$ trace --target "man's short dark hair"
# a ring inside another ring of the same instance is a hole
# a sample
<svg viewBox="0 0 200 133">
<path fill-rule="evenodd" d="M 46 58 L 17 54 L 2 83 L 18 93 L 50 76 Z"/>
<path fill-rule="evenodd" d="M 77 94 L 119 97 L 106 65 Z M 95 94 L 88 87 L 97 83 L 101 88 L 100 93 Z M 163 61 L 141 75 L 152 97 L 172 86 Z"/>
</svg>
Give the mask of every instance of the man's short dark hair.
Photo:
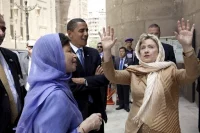
<svg viewBox="0 0 200 133">
<path fill-rule="evenodd" d="M 102 44 L 102 42 L 98 42 L 97 45 L 100 44 Z"/>
<path fill-rule="evenodd" d="M 62 33 L 58 33 L 59 35 L 59 36 L 62 46 L 63 47 L 67 45 L 71 45 L 69 44 L 70 40 L 66 35 Z"/>
<path fill-rule="evenodd" d="M 157 24 L 152 24 L 147 28 L 158 28 L 160 32 L 160 26 Z"/>
<path fill-rule="evenodd" d="M 86 23 L 85 20 L 84 20 L 80 18 L 75 18 L 71 20 L 70 20 L 67 25 L 67 30 L 73 31 L 76 27 L 78 22 L 82 22 Z"/>
<path fill-rule="evenodd" d="M 126 48 L 124 47 L 120 47 L 119 50 L 124 49 L 125 52 L 126 50 Z"/>
</svg>

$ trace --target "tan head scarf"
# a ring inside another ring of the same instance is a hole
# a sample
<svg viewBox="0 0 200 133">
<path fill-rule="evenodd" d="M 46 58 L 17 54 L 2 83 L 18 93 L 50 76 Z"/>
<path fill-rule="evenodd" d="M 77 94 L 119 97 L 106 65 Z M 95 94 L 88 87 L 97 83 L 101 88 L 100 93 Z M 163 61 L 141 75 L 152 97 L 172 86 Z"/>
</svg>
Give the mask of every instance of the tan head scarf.
<svg viewBox="0 0 200 133">
<path fill-rule="evenodd" d="M 161 102 L 160 95 L 161 97 L 163 96 L 164 98 L 164 89 L 160 79 L 160 70 L 161 70 L 170 66 L 173 65 L 175 66 L 176 65 L 172 62 L 164 62 L 165 54 L 163 47 L 160 41 L 155 35 L 147 34 L 142 34 L 136 46 L 135 50 L 136 56 L 139 60 L 140 65 L 135 66 L 131 66 L 126 69 L 130 72 L 132 72 L 138 74 L 148 74 L 147 79 L 147 84 L 144 95 L 143 102 L 139 110 L 136 115 L 133 119 L 134 122 L 138 124 L 139 122 L 145 123 L 150 126 L 157 113 L 159 110 L 160 100 Z M 141 60 L 140 55 L 140 46 L 144 40 L 148 39 L 147 38 L 154 40 L 158 45 L 159 51 L 156 61 L 151 63 L 146 63 Z"/>
</svg>

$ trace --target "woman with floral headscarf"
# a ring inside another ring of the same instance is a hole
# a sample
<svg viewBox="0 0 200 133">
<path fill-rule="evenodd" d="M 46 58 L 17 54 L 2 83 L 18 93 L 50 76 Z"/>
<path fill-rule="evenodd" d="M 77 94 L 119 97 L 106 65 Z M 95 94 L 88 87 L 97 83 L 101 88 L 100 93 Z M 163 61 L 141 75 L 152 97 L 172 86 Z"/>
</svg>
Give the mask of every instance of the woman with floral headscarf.
<svg viewBox="0 0 200 133">
<path fill-rule="evenodd" d="M 156 36 L 148 34 L 142 34 L 136 46 L 136 55 L 139 60 L 140 64 L 134 66 L 130 66 L 125 70 L 114 70 L 113 65 L 111 59 L 111 49 L 117 40 L 113 38 L 114 34 L 114 30 L 109 27 L 106 31 L 103 28 L 103 35 L 100 35 L 102 42 L 104 54 L 104 62 L 102 65 L 104 73 L 108 80 L 114 83 L 130 85 L 132 93 L 133 100 L 132 107 L 126 122 L 125 132 L 128 133 L 180 133 L 179 116 L 178 112 L 179 90 L 179 85 L 190 83 L 194 82 L 196 78 L 200 75 L 200 65 L 199 61 L 196 57 L 194 50 L 192 46 L 192 39 L 194 27 L 194 24 L 190 30 L 190 24 L 188 20 L 185 24 L 184 18 L 177 23 L 178 27 L 178 34 L 176 31 L 175 34 L 177 39 L 183 47 L 183 55 L 184 59 L 185 69 L 177 69 L 175 64 L 172 62 L 164 62 L 164 50 L 159 40 Z"/>
<path fill-rule="evenodd" d="M 101 114 L 93 114 L 88 118 L 84 122 L 80 111 L 78 110 L 78 106 L 68 85 L 68 82 L 71 77 L 71 72 L 76 71 L 76 56 L 71 50 L 69 43 L 69 39 L 63 34 L 59 33 L 60 34 L 49 34 L 42 37 L 37 41 L 33 49 L 32 56 L 32 60 L 28 82 L 30 85 L 30 90 L 27 94 L 23 111 L 18 124 L 16 133 L 86 133 L 92 130 L 98 130 L 102 122 Z"/>
</svg>

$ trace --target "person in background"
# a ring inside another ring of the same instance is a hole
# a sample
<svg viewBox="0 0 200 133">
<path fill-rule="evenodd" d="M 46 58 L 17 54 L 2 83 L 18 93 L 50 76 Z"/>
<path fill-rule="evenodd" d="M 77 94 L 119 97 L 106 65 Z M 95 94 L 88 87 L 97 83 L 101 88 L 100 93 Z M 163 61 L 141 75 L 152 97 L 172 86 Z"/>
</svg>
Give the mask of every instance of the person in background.
<svg viewBox="0 0 200 133">
<path fill-rule="evenodd" d="M 103 54 L 103 50 L 102 43 L 100 41 L 97 45 L 97 49 L 102 60 Z"/>
<path fill-rule="evenodd" d="M 42 36 L 36 43 L 33 49 L 31 67 L 28 79 L 28 83 L 30 84 L 30 88 L 25 99 L 25 105 L 17 127 L 16 133 L 87 133 L 92 130 L 99 130 L 100 126 L 102 122 L 101 114 L 97 113 L 93 114 L 89 117 L 83 121 L 82 115 L 78 108 L 78 106 L 69 87 L 68 82 L 71 78 L 72 72 L 76 70 L 77 60 L 76 61 L 77 56 L 72 52 L 70 47 L 69 40 L 64 34 L 58 33 L 60 34 L 50 34 Z"/>
<path fill-rule="evenodd" d="M 103 35 L 100 34 L 102 44 L 104 53 L 104 61 L 102 64 L 105 76 L 112 82 L 131 86 L 133 101 L 129 116 L 126 122 L 125 133 L 147 133 L 151 132 L 162 133 L 180 133 L 179 112 L 178 104 L 179 102 L 179 89 L 180 85 L 191 84 L 199 77 L 200 73 L 200 63 L 198 59 L 192 46 L 192 41 L 194 28 L 194 24 L 191 27 L 188 19 L 186 23 L 182 17 L 182 20 L 177 22 L 177 26 L 178 32 L 175 32 L 175 36 L 183 48 L 183 54 L 185 69 L 177 69 L 176 64 L 171 61 L 164 61 L 165 57 L 165 52 L 163 46 L 157 36 L 150 34 L 145 33 L 141 35 L 135 49 L 136 56 L 139 59 L 140 65 L 130 65 L 127 69 L 123 70 L 114 70 L 113 64 L 111 60 L 111 49 L 114 45 L 116 43 L 116 39 L 114 39 L 114 29 L 110 29 L 109 26 L 107 30 L 103 29 Z"/>
<path fill-rule="evenodd" d="M 130 59 L 134 60 L 135 54 L 134 49 L 132 47 L 132 42 L 135 40 L 132 38 L 128 38 L 125 40 L 126 52 L 126 56 L 129 60 Z"/>
<path fill-rule="evenodd" d="M 129 97 L 130 85 L 125 85 L 117 84 L 117 92 L 119 100 L 119 107 L 116 108 L 116 110 L 124 109 L 128 112 L 130 111 L 129 104 Z M 126 48 L 124 47 L 120 47 L 119 50 L 119 57 L 115 59 L 115 63 L 114 66 L 116 70 L 122 70 L 126 69 L 129 65 L 132 65 L 132 59 L 128 59 L 126 56 Z"/>
<path fill-rule="evenodd" d="M 26 90 L 28 91 L 30 86 L 29 85 L 27 81 L 27 78 L 30 70 L 31 60 L 31 56 L 33 47 L 35 44 L 36 40 L 28 40 L 27 43 L 27 48 L 28 52 L 27 53 L 23 53 L 19 55 L 19 59 L 22 71 L 24 82 Z"/>
<path fill-rule="evenodd" d="M 13 52 L 5 48 L 1 47 L 0 48 L 0 133 L 12 133 L 16 132 L 13 129 L 16 125 L 20 116 L 24 103 L 24 98 L 26 94 L 26 91 L 23 85 L 23 82 L 21 69 L 19 61 L 17 55 Z M 6 25 L 3 17 L 0 13 L 0 45 L 2 44 L 5 37 L 6 31 Z"/>
</svg>

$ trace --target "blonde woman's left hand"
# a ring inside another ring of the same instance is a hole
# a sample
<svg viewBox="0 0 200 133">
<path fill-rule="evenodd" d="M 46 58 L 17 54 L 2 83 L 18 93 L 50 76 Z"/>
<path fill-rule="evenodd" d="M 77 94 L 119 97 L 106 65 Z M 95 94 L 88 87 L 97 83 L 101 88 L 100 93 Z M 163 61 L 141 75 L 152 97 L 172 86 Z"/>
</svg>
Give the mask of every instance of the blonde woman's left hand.
<svg viewBox="0 0 200 133">
<path fill-rule="evenodd" d="M 191 28 L 189 20 L 187 20 L 186 23 L 183 17 L 180 22 L 179 20 L 177 23 L 178 32 L 175 32 L 175 35 L 180 44 L 182 45 L 184 52 L 188 52 L 187 51 L 191 50 L 192 46 L 192 42 L 194 29 L 194 23 Z"/>
<path fill-rule="evenodd" d="M 96 68 L 95 75 L 102 75 L 103 73 L 103 69 L 100 65 Z"/>
</svg>

